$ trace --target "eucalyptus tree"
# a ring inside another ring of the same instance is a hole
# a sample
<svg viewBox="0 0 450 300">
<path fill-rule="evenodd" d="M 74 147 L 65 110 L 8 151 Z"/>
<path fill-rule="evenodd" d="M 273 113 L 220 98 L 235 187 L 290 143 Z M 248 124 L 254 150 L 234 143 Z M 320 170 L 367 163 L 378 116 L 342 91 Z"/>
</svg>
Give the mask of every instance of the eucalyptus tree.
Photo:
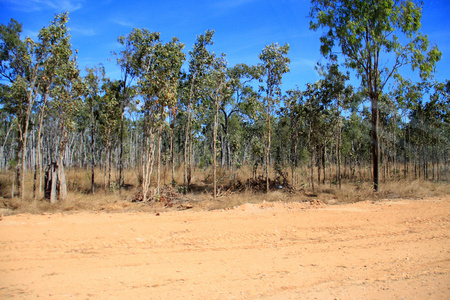
<svg viewBox="0 0 450 300">
<path fill-rule="evenodd" d="M 345 66 L 355 70 L 360 78 L 366 93 L 371 100 L 372 116 L 372 130 L 373 182 L 375 191 L 379 191 L 379 154 L 378 131 L 378 101 L 390 79 L 400 77 L 399 70 L 404 65 L 411 65 L 413 70 L 419 69 L 421 78 L 425 79 L 430 77 L 435 67 L 435 63 L 440 60 L 441 53 L 436 46 L 429 47 L 428 37 L 419 31 L 421 26 L 421 4 L 411 0 L 371 0 L 367 1 L 351 0 L 312 0 L 310 14 L 310 28 L 314 30 L 321 28 L 325 29 L 320 39 L 321 43 L 320 52 L 326 57 L 335 58 L 338 52 L 345 58 Z"/>
<path fill-rule="evenodd" d="M 189 51 L 190 58 L 189 63 L 188 84 L 187 88 L 190 90 L 186 94 L 186 113 L 187 115 L 185 129 L 184 154 L 184 174 L 183 179 L 185 190 L 184 188 L 185 193 L 189 189 L 191 178 L 191 172 L 192 130 L 192 112 L 193 106 L 203 92 L 204 86 L 205 85 L 204 81 L 207 70 L 213 61 L 213 54 L 208 51 L 207 47 L 213 44 L 213 40 L 214 30 L 208 30 L 203 34 L 197 36 L 197 40 L 193 47 L 193 49 Z"/>
<path fill-rule="evenodd" d="M 263 98 L 267 130 L 266 151 L 266 178 L 267 192 L 269 192 L 269 158 L 271 142 L 271 119 L 273 111 L 273 106 L 277 104 L 281 95 L 281 91 L 280 87 L 282 83 L 282 76 L 289 71 L 289 66 L 290 60 L 287 56 L 289 49 L 288 43 L 283 46 L 274 43 L 265 47 L 259 57 L 261 61 L 261 72 L 260 82 L 265 84 L 260 86 L 260 92 L 264 92 L 267 94 Z"/>
<path fill-rule="evenodd" d="M 330 103 L 326 97 L 324 97 L 324 92 L 326 89 L 324 86 L 324 80 L 320 80 L 312 84 L 308 83 L 305 91 L 303 91 L 301 100 L 304 112 L 304 121 L 306 122 L 307 130 L 308 149 L 310 161 L 310 170 L 309 181 L 312 188 L 314 191 L 314 170 L 316 163 L 318 166 L 318 173 L 319 185 L 320 183 L 320 175 L 322 152 L 327 142 L 330 138 L 333 132 L 334 125 L 332 116 L 333 114 L 330 108 Z"/>
<path fill-rule="evenodd" d="M 111 162 L 112 146 L 115 140 L 117 141 L 118 134 L 120 133 L 121 115 L 121 103 L 122 92 L 121 87 L 122 83 L 119 81 L 112 81 L 106 78 L 101 87 L 102 93 L 98 100 L 98 110 L 94 111 L 95 118 L 97 122 L 96 131 L 99 137 L 98 144 L 101 140 L 104 146 L 105 160 L 106 161 L 104 171 L 104 180 L 105 192 L 111 189 Z"/>
<path fill-rule="evenodd" d="M 227 76 L 227 63 L 225 54 L 223 54 L 219 57 L 216 57 L 212 63 L 211 70 L 207 76 L 207 84 L 206 84 L 209 96 L 211 100 L 212 104 L 214 118 L 213 123 L 213 139 L 212 143 L 213 153 L 213 196 L 214 200 L 216 199 L 217 185 L 217 178 L 216 174 L 217 168 L 217 135 L 218 117 L 219 107 L 221 107 L 225 99 L 230 98 L 230 92 L 229 88 L 230 82 L 229 78 Z"/>
<path fill-rule="evenodd" d="M 51 90 L 54 86 L 54 82 L 60 68 L 64 68 L 68 62 L 72 53 L 70 41 L 70 37 L 67 26 L 68 18 L 68 14 L 64 13 L 56 16 L 54 21 L 47 27 L 41 29 L 38 36 L 40 41 L 39 48 L 39 52 L 42 57 L 42 65 L 40 68 L 39 81 L 41 97 L 37 99 L 38 121 L 36 148 L 35 168 L 34 172 L 33 189 L 35 201 L 41 193 L 42 181 L 42 168 L 43 168 L 41 152 L 41 144 L 43 121 L 46 114 Z M 37 174 L 38 164 L 40 172 L 39 183 L 37 184 Z M 37 190 L 37 185 L 39 186 L 39 193 Z"/>
<path fill-rule="evenodd" d="M 368 151 L 370 144 L 370 121 L 364 118 L 355 111 L 352 111 L 348 117 L 342 120 L 341 148 L 340 153 L 347 161 L 355 162 L 359 167 L 359 180 L 363 182 L 362 173 L 362 164 L 366 162 L 369 155 Z M 342 177 L 340 171 L 335 173 L 340 181 Z"/>
<path fill-rule="evenodd" d="M 7 153 L 8 153 L 7 149 L 10 148 L 12 144 L 10 136 L 14 128 L 14 124 L 11 120 L 7 112 L 0 109 L 0 117 L 3 121 L 0 128 L 0 172 L 7 169 Z M 3 98 L 2 87 L 0 87 L 0 98 Z"/>
<path fill-rule="evenodd" d="M 102 64 L 97 67 L 91 68 L 86 68 L 87 75 L 85 76 L 84 80 L 86 87 L 86 96 L 85 94 L 86 103 L 89 109 L 90 125 L 90 145 L 91 167 L 91 193 L 94 194 L 95 192 L 95 141 L 96 121 L 95 114 L 98 113 L 99 108 L 100 92 L 101 86 L 105 79 L 105 70 Z"/>
<path fill-rule="evenodd" d="M 298 168 L 299 158 L 298 145 L 302 133 L 304 133 L 305 127 L 305 111 L 304 107 L 301 102 L 302 98 L 302 92 L 297 88 L 293 90 L 288 90 L 283 98 L 284 105 L 280 109 L 280 118 L 285 120 L 288 130 L 287 136 L 290 141 L 290 160 L 291 172 L 292 184 L 295 188 L 297 182 L 296 171 L 297 166 Z"/>
<path fill-rule="evenodd" d="M 55 16 L 55 17 L 48 27 L 41 29 L 38 36 L 38 43 L 27 37 L 23 43 L 20 39 L 21 26 L 13 19 L 8 27 L 1 26 L 1 63 L 0 72 L 11 84 L 12 96 L 8 105 L 12 110 L 13 114 L 17 117 L 19 133 L 19 147 L 18 152 L 21 152 L 20 162 L 22 179 L 19 183 L 19 192 L 23 200 L 24 196 L 24 187 L 23 183 L 25 174 L 25 162 L 30 119 L 31 114 L 39 95 L 43 90 L 43 104 L 41 112 L 41 117 L 43 114 L 43 108 L 47 99 L 54 74 L 60 69 L 65 67 L 67 59 L 72 55 L 70 40 L 70 36 L 67 29 L 68 13 L 67 12 Z M 34 190 L 36 190 L 36 180 L 34 180 Z M 38 143 L 37 147 L 39 147 L 40 136 L 38 139 Z"/>
<path fill-rule="evenodd" d="M 434 92 L 430 96 L 430 100 L 431 120 L 436 128 L 436 132 L 437 146 L 440 147 L 440 154 L 436 154 L 436 157 L 438 165 L 438 180 L 447 180 L 448 174 L 448 166 L 450 150 L 450 80 L 447 79 L 445 82 L 438 82 L 434 83 Z M 444 164 L 443 168 L 444 178 L 440 178 L 441 171 L 440 171 L 442 162 Z"/>
<path fill-rule="evenodd" d="M 379 138 L 380 147 L 381 167 L 383 175 L 383 181 L 386 182 L 386 180 L 391 179 L 391 174 L 394 174 L 393 179 L 396 180 L 397 167 L 396 163 L 397 151 L 397 135 L 400 121 L 399 117 L 399 113 L 395 99 L 395 97 L 390 93 L 386 93 L 381 96 L 379 100 L 379 125 L 381 129 L 380 131 Z"/>
<path fill-rule="evenodd" d="M 404 156 L 403 154 L 404 166 L 404 178 L 406 179 L 408 172 L 410 168 L 410 164 L 415 160 L 413 152 L 413 144 L 411 138 L 411 123 L 408 116 L 409 116 L 412 110 L 416 107 L 418 102 L 424 97 L 424 83 L 414 83 L 409 79 L 405 80 L 403 79 L 399 79 L 394 89 L 392 89 L 390 93 L 392 97 L 394 97 L 399 109 L 403 116 L 404 121 L 403 140 L 403 148 Z"/>
<path fill-rule="evenodd" d="M 158 103 L 160 111 L 158 154 L 157 191 L 159 194 L 161 171 L 160 172 L 161 161 L 161 150 L 162 146 L 161 142 L 163 125 L 168 114 L 173 114 L 176 107 L 181 74 L 181 67 L 185 60 L 185 54 L 182 52 L 185 45 L 179 42 L 178 38 L 173 37 L 170 43 L 160 44 L 157 48 L 157 57 L 159 57 L 158 70 L 158 78 L 160 91 L 158 97 Z"/>
<path fill-rule="evenodd" d="M 318 66 L 318 72 L 324 77 L 321 80 L 320 96 L 324 105 L 327 106 L 334 111 L 334 119 L 335 127 L 336 147 L 337 169 L 337 180 L 340 189 L 341 187 L 341 142 L 342 120 L 342 112 L 344 108 L 349 106 L 354 99 L 353 87 L 350 85 L 346 85 L 346 83 L 349 79 L 349 73 L 343 73 L 340 71 L 337 63 L 332 63 L 325 66 Z M 325 171 L 325 167 L 322 169 Z M 324 181 L 325 179 L 325 174 L 324 175 Z"/>
<path fill-rule="evenodd" d="M 154 134 L 159 131 L 158 152 L 157 193 L 159 194 L 160 182 L 161 148 L 162 128 L 167 116 L 167 112 L 175 106 L 177 99 L 177 93 L 179 82 L 180 72 L 185 56 L 183 52 L 184 44 L 180 43 L 177 38 L 173 38 L 170 42 L 163 44 L 159 39 L 159 33 L 152 33 L 143 30 L 143 40 L 146 45 L 146 49 L 143 49 L 143 57 L 140 67 L 139 87 L 144 99 L 143 107 L 145 122 L 145 126 L 144 130 L 147 143 L 144 159 L 143 187 L 144 195 L 144 202 L 146 199 L 146 192 L 150 184 L 150 177 L 152 173 L 154 158 L 154 151 L 156 147 L 153 146 Z"/>
<path fill-rule="evenodd" d="M 77 66 L 76 57 L 74 56 L 69 44 L 64 53 L 60 53 L 61 59 L 64 63 L 57 69 L 54 83 L 55 85 L 51 91 L 51 95 L 53 99 L 51 106 L 54 112 L 54 116 L 58 121 L 59 137 L 58 152 L 58 159 L 59 197 L 61 201 L 66 200 L 67 194 L 67 188 L 65 180 L 64 159 L 69 134 L 76 128 L 75 117 L 81 105 L 81 97 L 85 92 L 85 87 L 80 76 L 80 71 Z"/>
<path fill-rule="evenodd" d="M 144 138 L 143 143 L 142 170 L 142 187 L 144 198 L 146 202 L 147 193 L 149 189 L 154 160 L 154 135 L 157 129 L 154 125 L 158 122 L 157 118 L 158 114 L 158 106 L 155 100 L 158 96 L 159 88 L 156 78 L 158 74 L 157 67 L 156 47 L 160 41 L 160 34 L 157 32 L 151 32 L 146 29 L 142 29 L 134 28 L 130 34 L 126 37 L 126 49 L 123 53 L 126 70 L 125 71 L 125 79 L 128 75 L 132 75 L 137 81 L 137 91 L 139 95 L 143 100 L 141 111 L 142 111 L 144 120 L 143 127 Z M 121 121 L 121 142 L 123 134 L 123 121 Z M 130 93 L 125 85 L 124 95 Z M 123 107 L 121 110 L 123 116 Z"/>
<path fill-rule="evenodd" d="M 438 83 L 422 85 L 412 89 L 424 95 L 412 103 L 409 115 L 410 123 L 410 135 L 409 142 L 414 149 L 414 169 L 415 177 L 429 179 L 430 165 L 431 164 L 433 179 L 436 179 L 434 167 L 439 164 L 439 159 L 437 153 L 437 147 L 442 147 L 444 166 L 448 156 L 449 149 L 448 144 L 450 133 L 448 124 L 449 118 L 449 82 L 445 83 Z M 429 99 L 425 100 L 425 95 L 429 95 Z"/>
<path fill-rule="evenodd" d="M 119 194 L 121 193 L 123 182 L 123 145 L 125 109 L 130 103 L 134 88 L 133 86 L 136 82 L 143 53 L 141 52 L 143 47 L 140 43 L 142 36 L 142 30 L 135 28 L 126 36 L 119 36 L 117 40 L 124 48 L 118 53 L 112 52 L 117 58 L 117 63 L 121 69 L 121 90 L 122 96 L 120 99 L 120 108 L 121 112 L 120 127 L 119 164 Z"/>
<path fill-rule="evenodd" d="M 252 87 L 251 83 L 259 79 L 258 67 L 254 66 L 249 66 L 242 63 L 228 69 L 227 73 L 230 79 L 230 88 L 234 94 L 229 97 L 225 98 L 220 105 L 219 110 L 222 114 L 223 120 L 222 126 L 224 134 L 223 152 L 222 167 L 224 164 L 229 168 L 231 164 L 231 158 L 232 148 L 236 148 L 237 132 L 230 130 L 230 124 L 232 121 L 233 116 L 239 116 L 240 119 L 245 114 L 244 107 L 250 108 L 252 100 L 256 98 L 256 93 Z M 256 106 L 251 108 L 256 109 Z"/>
<path fill-rule="evenodd" d="M 0 73 L 2 81 L 7 82 L 2 85 L 2 95 L 1 99 L 3 110 L 13 116 L 17 125 L 18 133 L 16 155 L 16 174 L 15 179 L 17 183 L 19 196 L 24 200 L 24 184 L 23 184 L 25 169 L 26 143 L 30 116 L 35 99 L 37 95 L 38 87 L 37 79 L 41 57 L 37 56 L 37 45 L 29 37 L 24 41 L 21 40 L 22 25 L 12 18 L 9 24 L 0 26 Z M 12 193 L 14 196 L 14 188 Z"/>
</svg>

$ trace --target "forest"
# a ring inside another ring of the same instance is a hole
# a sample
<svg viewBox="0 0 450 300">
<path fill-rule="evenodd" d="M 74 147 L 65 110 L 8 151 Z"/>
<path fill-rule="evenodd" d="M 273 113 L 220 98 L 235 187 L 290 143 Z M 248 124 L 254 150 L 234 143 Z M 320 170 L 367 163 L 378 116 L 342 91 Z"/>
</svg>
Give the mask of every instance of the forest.
<svg viewBox="0 0 450 300">
<path fill-rule="evenodd" d="M 412 182 L 416 180 L 448 183 L 450 140 L 450 81 L 440 82 L 433 81 L 433 73 L 442 53 L 420 31 L 420 5 L 404 0 L 388 9 L 381 4 L 369 6 L 359 1 L 330 1 L 313 0 L 310 14 L 310 30 L 323 31 L 320 51 L 324 58 L 315 68 L 321 79 L 290 90 L 282 90 L 283 75 L 290 71 L 289 45 L 269 44 L 260 52 L 258 65 L 228 65 L 226 54 L 212 52 L 215 30 L 207 30 L 197 36 L 196 42 L 190 50 L 179 39 L 164 40 L 160 33 L 138 27 L 117 39 L 123 48 L 112 56 L 121 71 L 121 79 L 109 78 L 103 65 L 82 69 L 77 63 L 77 50 L 72 48 L 68 12 L 59 14 L 39 31 L 37 40 L 23 38 L 22 25 L 16 19 L 0 26 L 0 151 L 1 197 L 27 201 L 63 202 L 68 199 L 68 193 L 96 194 L 101 193 L 120 194 L 132 190 L 128 200 L 148 202 L 157 201 L 168 187 L 181 194 L 190 194 L 202 180 L 209 196 L 215 199 L 224 191 L 251 190 L 255 192 L 315 190 L 324 185 L 337 191 L 345 184 L 369 184 L 375 194 L 388 182 Z M 402 76 L 403 68 L 411 68 L 421 76 L 419 82 Z M 349 84 L 353 75 L 362 83 L 359 87 Z"/>
</svg>

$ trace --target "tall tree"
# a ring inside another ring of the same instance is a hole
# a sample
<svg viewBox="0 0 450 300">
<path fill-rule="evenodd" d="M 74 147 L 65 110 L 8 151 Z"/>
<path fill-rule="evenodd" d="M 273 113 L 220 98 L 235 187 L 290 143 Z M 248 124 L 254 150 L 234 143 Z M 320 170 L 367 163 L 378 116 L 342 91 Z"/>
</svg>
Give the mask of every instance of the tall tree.
<svg viewBox="0 0 450 300">
<path fill-rule="evenodd" d="M 121 103 L 120 105 L 122 94 L 120 81 L 111 81 L 107 78 L 102 86 L 102 95 L 99 100 L 97 113 L 95 117 L 98 122 L 97 131 L 99 134 L 99 141 L 102 141 L 105 147 L 105 151 L 104 151 L 107 162 L 104 169 L 105 170 L 104 174 L 105 192 L 111 188 L 111 157 L 112 147 L 114 140 L 120 131 L 121 115 Z M 108 165 L 108 178 L 106 175 L 106 165 Z"/>
<path fill-rule="evenodd" d="M 375 192 L 379 189 L 378 101 L 387 83 L 391 78 L 400 76 L 398 71 L 402 66 L 410 64 L 413 70 L 419 67 L 421 79 L 429 78 L 435 67 L 435 63 L 441 58 L 441 53 L 435 45 L 429 49 L 429 42 L 427 36 L 419 32 L 421 25 L 421 4 L 411 0 L 371 0 L 367 1 L 351 0 L 313 0 L 310 12 L 310 28 L 314 30 L 321 28 L 326 29 L 320 39 L 321 43 L 320 52 L 326 57 L 335 58 L 339 49 L 345 60 L 345 66 L 355 70 L 360 78 L 367 94 L 371 101 L 372 113 L 372 134 L 373 180 Z M 401 41 L 407 41 L 403 45 Z"/>
<path fill-rule="evenodd" d="M 24 186 L 26 146 L 28 131 L 29 121 L 35 99 L 39 88 L 38 79 L 39 68 L 42 58 L 39 54 L 37 44 L 28 37 L 24 42 L 19 38 L 22 31 L 22 25 L 12 19 L 9 24 L 0 26 L 0 75 L 9 84 L 2 84 L 2 104 L 4 109 L 15 118 L 19 134 L 17 141 L 16 159 L 17 163 L 16 168 L 16 178 L 19 194 L 22 200 L 24 199 Z M 12 193 L 14 196 L 14 188 Z"/>
<path fill-rule="evenodd" d="M 178 39 L 174 37 L 169 43 L 157 45 L 156 51 L 156 55 L 159 59 L 157 64 L 158 72 L 158 76 L 155 83 L 159 86 L 158 100 L 157 101 L 159 108 L 159 131 L 158 154 L 157 186 L 157 193 L 159 194 L 160 190 L 161 164 L 162 133 L 163 125 L 168 114 L 173 113 L 176 105 L 181 73 L 181 67 L 185 59 L 185 55 L 182 51 L 184 48 L 184 44 L 180 43 Z"/>
<path fill-rule="evenodd" d="M 142 58 L 139 64 L 139 89 L 144 99 L 143 107 L 144 117 L 144 136 L 145 138 L 143 168 L 143 188 L 144 202 L 146 199 L 153 168 L 155 147 L 154 138 L 156 131 L 159 131 L 158 156 L 159 163 L 158 164 L 157 193 L 159 193 L 160 177 L 161 142 L 162 126 L 165 121 L 166 115 L 166 109 L 175 105 L 179 81 L 180 69 L 185 57 L 182 51 L 184 44 L 179 43 L 178 38 L 173 38 L 171 42 L 164 44 L 159 40 L 159 33 L 152 33 L 143 29 L 140 44 L 146 47 L 141 50 Z"/>
<path fill-rule="evenodd" d="M 184 175 L 183 177 L 185 192 L 189 190 L 191 178 L 191 150 L 192 140 L 191 136 L 192 134 L 191 121 L 192 108 L 202 91 L 204 84 L 204 76 L 209 66 L 213 60 L 213 55 L 208 50 L 206 46 L 213 45 L 213 40 L 214 30 L 208 30 L 203 34 L 198 36 L 193 48 L 189 53 L 190 57 L 189 63 L 188 86 L 186 109 L 187 118 L 185 128 L 184 155 Z"/>
<path fill-rule="evenodd" d="M 222 104 L 226 98 L 230 97 L 228 90 L 229 86 L 229 82 L 227 76 L 227 63 L 226 58 L 223 53 L 222 56 L 215 58 L 212 64 L 212 69 L 208 76 L 208 80 L 207 84 L 209 93 L 209 98 L 211 99 L 213 111 L 214 118 L 213 123 L 213 139 L 212 143 L 213 151 L 213 196 L 214 200 L 216 199 L 217 189 L 217 136 L 218 116 L 219 108 Z"/>
<path fill-rule="evenodd" d="M 38 107 L 39 111 L 38 116 L 38 126 L 36 148 L 36 163 L 34 173 L 34 197 L 36 201 L 38 195 L 37 188 L 37 175 L 38 163 L 40 168 L 39 193 L 41 190 L 42 182 L 42 168 L 43 166 L 41 160 L 41 136 L 44 117 L 46 113 L 51 90 L 54 86 L 54 82 L 60 68 L 63 68 L 68 62 L 71 51 L 70 36 L 67 30 L 68 15 L 65 13 L 55 17 L 55 20 L 49 26 L 42 29 L 39 34 L 39 39 L 40 43 L 39 48 L 43 58 L 39 80 L 41 91 L 41 98 L 38 102 Z"/>
<path fill-rule="evenodd" d="M 120 123 L 119 168 L 119 194 L 121 193 L 123 184 L 123 144 L 124 128 L 125 108 L 130 102 L 130 97 L 133 92 L 133 86 L 138 75 L 139 65 L 144 53 L 140 52 L 145 48 L 145 45 L 140 45 L 139 41 L 142 37 L 142 33 L 141 29 L 134 28 L 127 36 L 119 36 L 117 40 L 125 48 L 118 53 L 112 52 L 117 58 L 117 63 L 121 69 L 121 86 L 122 96 L 120 100 L 121 116 Z"/>
<path fill-rule="evenodd" d="M 105 70 L 103 66 L 99 65 L 98 67 L 92 68 L 86 68 L 87 74 L 84 79 L 86 87 L 86 101 L 89 109 L 90 123 L 90 145 L 91 167 L 91 193 L 94 194 L 95 192 L 95 139 L 96 121 L 95 114 L 99 115 L 98 114 L 98 107 L 100 96 L 100 90 L 102 82 L 104 82 Z"/>
<path fill-rule="evenodd" d="M 56 71 L 55 86 L 50 93 L 53 99 L 52 104 L 52 108 L 55 114 L 54 118 L 58 119 L 59 134 L 58 159 L 59 197 L 62 202 L 67 199 L 67 188 L 65 179 L 64 162 L 64 158 L 68 140 L 70 133 L 74 130 L 76 125 L 75 120 L 76 114 L 80 108 L 81 102 L 80 96 L 85 93 L 84 89 L 85 87 L 79 75 L 80 72 L 77 65 L 76 58 L 73 54 L 69 43 L 64 52 L 59 54 L 64 64 Z"/>
<path fill-rule="evenodd" d="M 261 65 L 262 75 L 259 81 L 265 84 L 260 86 L 260 91 L 266 93 L 266 96 L 263 98 L 264 102 L 267 131 L 266 150 L 266 178 L 267 192 L 269 192 L 269 161 L 271 141 L 271 120 L 273 109 L 273 105 L 278 103 L 281 96 L 281 91 L 280 87 L 282 83 L 282 76 L 289 71 L 289 66 L 290 60 L 287 56 L 289 49 L 288 43 L 283 46 L 276 44 L 272 44 L 265 47 L 259 57 L 262 62 Z"/>
<path fill-rule="evenodd" d="M 223 146 L 225 158 L 222 159 L 222 164 L 226 164 L 227 168 L 231 166 L 231 148 L 237 145 L 236 140 L 239 132 L 233 132 L 230 127 L 233 117 L 237 115 L 242 116 L 244 114 L 244 107 L 250 107 L 249 102 L 255 98 L 255 92 L 251 84 L 254 81 L 259 79 L 259 68 L 256 66 L 248 66 L 245 64 L 238 64 L 233 67 L 228 69 L 228 76 L 230 79 L 230 87 L 234 94 L 224 100 L 218 110 L 222 113 L 223 121 L 222 125 L 224 137 L 224 144 Z M 256 109 L 256 107 L 252 107 L 252 109 Z"/>
<path fill-rule="evenodd" d="M 336 137 L 337 178 L 339 187 L 341 189 L 341 142 L 342 120 L 341 112 L 345 105 L 347 105 L 352 101 L 353 91 L 353 86 L 346 86 L 346 82 L 349 78 L 349 73 L 345 74 L 340 71 L 337 63 L 333 63 L 325 66 L 320 66 L 318 69 L 320 74 L 324 77 L 321 81 L 320 96 L 322 104 L 326 106 L 330 106 L 330 109 L 334 109 L 334 113 L 336 129 L 335 131 Z"/>
</svg>

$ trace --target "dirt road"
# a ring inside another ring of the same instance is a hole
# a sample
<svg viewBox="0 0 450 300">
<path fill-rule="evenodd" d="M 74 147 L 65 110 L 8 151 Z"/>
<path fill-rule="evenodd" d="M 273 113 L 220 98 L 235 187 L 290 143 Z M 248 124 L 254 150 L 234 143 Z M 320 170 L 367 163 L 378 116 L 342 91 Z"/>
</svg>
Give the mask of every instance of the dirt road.
<svg viewBox="0 0 450 300">
<path fill-rule="evenodd" d="M 0 223 L 0 298 L 111 299 L 316 299 L 450 299 L 450 241 L 449 237 L 450 197 L 420 200 L 408 200 L 369 202 L 333 206 L 284 203 L 247 204 L 232 210 L 218 211 L 190 211 L 162 213 L 158 215 L 146 213 L 92 213 L 6 216 Z"/>
</svg>

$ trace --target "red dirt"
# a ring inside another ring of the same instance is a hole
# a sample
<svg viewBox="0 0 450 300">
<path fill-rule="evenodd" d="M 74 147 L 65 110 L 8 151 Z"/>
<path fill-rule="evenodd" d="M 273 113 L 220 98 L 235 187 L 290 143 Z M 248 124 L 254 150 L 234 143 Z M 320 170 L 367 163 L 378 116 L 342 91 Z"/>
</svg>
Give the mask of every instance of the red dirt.
<svg viewBox="0 0 450 300">
<path fill-rule="evenodd" d="M 90 213 L 5 216 L 0 222 L 0 298 L 4 298 L 147 299 L 243 299 L 247 298 L 284 299 L 450 299 L 450 245 L 449 241 L 450 197 L 442 197 L 422 200 L 370 201 L 344 205 L 310 205 L 295 203 L 280 203 L 247 204 L 231 210 L 167 212 L 159 215 L 144 213 Z"/>
</svg>

